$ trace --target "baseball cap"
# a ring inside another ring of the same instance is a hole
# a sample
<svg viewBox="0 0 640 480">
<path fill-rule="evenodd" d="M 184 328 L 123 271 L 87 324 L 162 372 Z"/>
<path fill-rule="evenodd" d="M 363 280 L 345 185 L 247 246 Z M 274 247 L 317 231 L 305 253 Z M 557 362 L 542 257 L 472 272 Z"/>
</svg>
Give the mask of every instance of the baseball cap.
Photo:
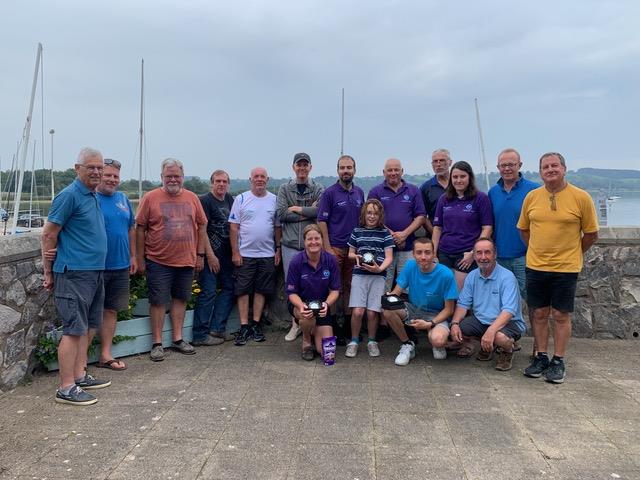
<svg viewBox="0 0 640 480">
<path fill-rule="evenodd" d="M 301 161 L 307 161 L 308 163 L 312 163 L 311 162 L 310 156 L 306 153 L 302 152 L 301 153 L 297 153 L 294 155 L 293 162 L 294 165 Z"/>
</svg>

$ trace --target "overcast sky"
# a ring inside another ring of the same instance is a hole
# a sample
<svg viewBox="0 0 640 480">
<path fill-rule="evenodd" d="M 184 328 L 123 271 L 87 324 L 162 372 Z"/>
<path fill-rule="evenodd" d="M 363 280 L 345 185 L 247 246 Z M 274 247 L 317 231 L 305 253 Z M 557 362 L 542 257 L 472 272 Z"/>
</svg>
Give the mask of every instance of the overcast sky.
<svg viewBox="0 0 640 480">
<path fill-rule="evenodd" d="M 439 147 L 450 148 L 454 160 L 468 160 L 477 171 L 482 169 L 473 97 L 478 98 L 487 159 L 492 170 L 499 150 L 513 146 L 521 151 L 525 169 L 535 169 L 540 154 L 550 150 L 564 153 L 570 170 L 582 167 L 639 168 L 640 5 L 638 1 L 575 0 L 526 2 L 484 1 L 350 1 L 346 0 L 232 2 L 156 0 L 64 1 L 1 0 L 0 5 L 0 153 L 3 170 L 8 168 L 25 123 L 38 41 L 44 45 L 44 120 L 46 165 L 50 164 L 50 129 L 54 127 L 54 169 L 71 168 L 80 147 L 89 145 L 124 163 L 123 178 L 136 176 L 141 57 L 145 59 L 146 143 L 145 178 L 158 179 L 160 161 L 169 155 L 184 160 L 187 175 L 208 176 L 213 169 L 224 168 L 235 178 L 247 178 L 251 167 L 264 165 L 272 177 L 290 176 L 293 153 L 304 151 L 311 155 L 315 174 L 333 175 L 340 150 L 340 90 L 345 88 L 345 152 L 357 158 L 359 175 L 377 175 L 387 157 L 398 157 L 408 174 L 430 173 L 430 152 Z M 41 142 L 40 98 L 38 93 L 31 138 Z M 37 146 L 37 163 L 42 166 L 41 149 Z"/>
</svg>

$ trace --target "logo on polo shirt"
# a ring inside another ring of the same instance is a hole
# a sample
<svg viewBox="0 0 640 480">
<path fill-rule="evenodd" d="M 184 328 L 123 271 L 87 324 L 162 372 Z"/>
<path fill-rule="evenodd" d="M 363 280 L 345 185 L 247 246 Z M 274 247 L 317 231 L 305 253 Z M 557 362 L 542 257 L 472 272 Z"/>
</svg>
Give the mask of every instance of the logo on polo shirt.
<svg viewBox="0 0 640 480">
<path fill-rule="evenodd" d="M 323 279 L 326 279 L 330 277 L 330 271 L 328 269 L 324 269 L 326 270 L 323 270 Z"/>
<path fill-rule="evenodd" d="M 473 209 L 473 205 L 474 204 L 470 203 L 466 205 L 465 204 L 464 210 L 468 212 L 471 212 Z"/>
<path fill-rule="evenodd" d="M 410 199 L 409 195 L 407 194 L 406 193 L 403 197 L 404 201 L 409 201 Z"/>
</svg>

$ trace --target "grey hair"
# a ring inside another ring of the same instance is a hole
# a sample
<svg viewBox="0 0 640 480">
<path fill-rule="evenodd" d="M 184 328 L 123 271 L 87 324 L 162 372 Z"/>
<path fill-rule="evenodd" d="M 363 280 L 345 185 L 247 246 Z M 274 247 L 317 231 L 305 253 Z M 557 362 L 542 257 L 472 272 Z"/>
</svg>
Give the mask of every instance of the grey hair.
<svg viewBox="0 0 640 480">
<path fill-rule="evenodd" d="M 89 147 L 85 147 L 81 149 L 78 155 L 76 163 L 80 165 L 84 165 L 87 159 L 93 157 L 99 157 L 103 159 L 101 152 L 96 149 Z"/>
<path fill-rule="evenodd" d="M 432 152 L 432 156 L 436 154 L 441 154 L 439 153 L 445 154 L 448 160 L 451 160 L 451 156 L 449 150 L 448 150 L 444 148 L 441 148 L 437 149 Z"/>
<path fill-rule="evenodd" d="M 502 155 L 508 153 L 515 153 L 519 162 L 521 162 L 521 158 L 519 153 L 516 149 L 512 148 L 505 148 L 507 149 L 503 149 L 498 155 L 498 161 Z"/>
<path fill-rule="evenodd" d="M 229 174 L 225 171 L 220 169 L 214 170 L 210 177 L 210 182 L 213 183 L 214 179 L 214 177 L 222 175 L 224 175 L 226 176 L 228 181 L 230 182 L 230 178 Z"/>
<path fill-rule="evenodd" d="M 175 166 L 179 168 L 184 175 L 184 170 L 183 165 L 181 161 L 177 159 L 169 157 L 169 158 L 164 159 L 161 164 L 161 175 L 166 167 L 171 167 Z"/>
<path fill-rule="evenodd" d="M 544 154 L 540 157 L 539 164 L 539 168 L 541 167 L 542 161 L 546 158 L 553 156 L 559 157 L 558 158 L 561 164 L 566 169 L 566 165 L 565 160 L 562 154 L 555 152 L 549 152 Z"/>
</svg>

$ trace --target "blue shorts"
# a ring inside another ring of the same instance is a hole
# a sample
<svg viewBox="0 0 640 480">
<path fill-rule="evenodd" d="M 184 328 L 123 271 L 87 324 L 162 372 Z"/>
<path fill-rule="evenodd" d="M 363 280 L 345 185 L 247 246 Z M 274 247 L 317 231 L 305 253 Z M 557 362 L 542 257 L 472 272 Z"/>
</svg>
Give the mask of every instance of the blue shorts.
<svg viewBox="0 0 640 480">
<path fill-rule="evenodd" d="M 63 335 L 81 336 L 86 334 L 89 328 L 97 330 L 101 324 L 103 314 L 104 294 L 103 271 L 77 271 L 69 270 L 63 273 L 54 273 L 54 292 L 55 304 L 62 322 Z"/>
<path fill-rule="evenodd" d="M 474 337 L 481 338 L 490 326 L 482 323 L 472 314 L 468 315 L 461 321 L 459 326 L 463 335 L 466 337 Z M 520 340 L 522 333 L 518 327 L 518 324 L 512 320 L 505 325 L 499 331 L 508 337 L 514 340 Z"/>
</svg>

